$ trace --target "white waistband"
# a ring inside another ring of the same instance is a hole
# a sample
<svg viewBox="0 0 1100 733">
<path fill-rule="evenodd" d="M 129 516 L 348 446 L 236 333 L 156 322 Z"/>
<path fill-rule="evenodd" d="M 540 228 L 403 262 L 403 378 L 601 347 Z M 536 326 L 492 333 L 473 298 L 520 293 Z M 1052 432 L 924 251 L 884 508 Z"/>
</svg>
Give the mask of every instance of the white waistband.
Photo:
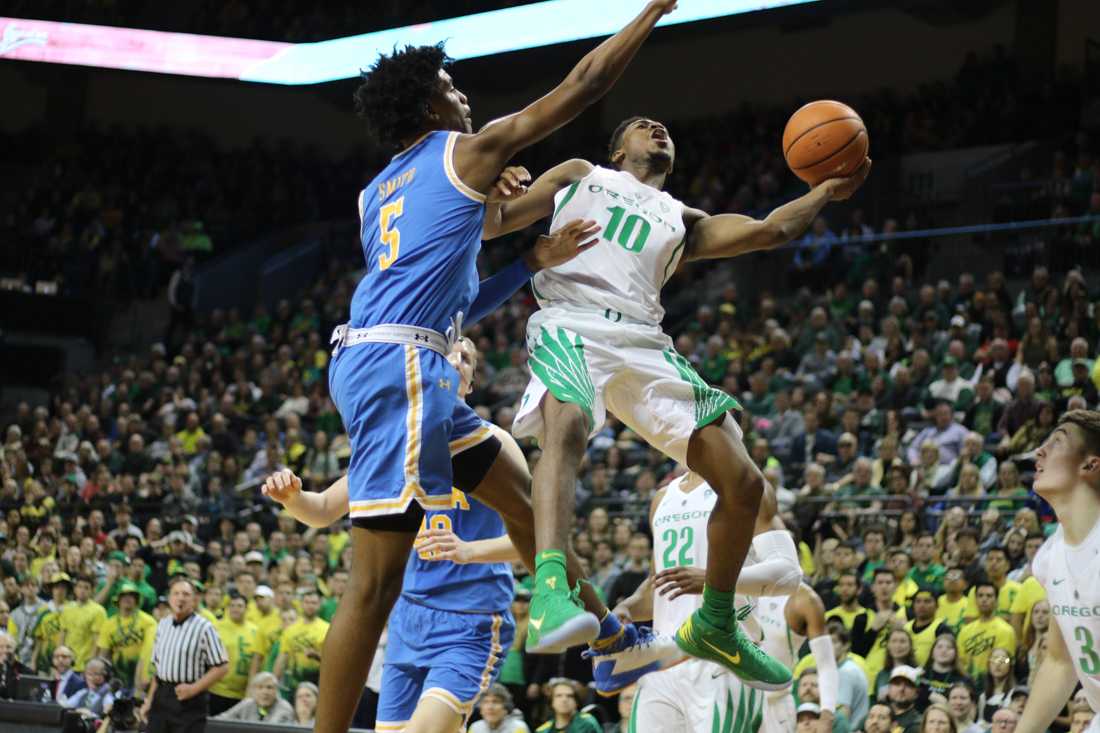
<svg viewBox="0 0 1100 733">
<path fill-rule="evenodd" d="M 352 328 L 345 324 L 341 324 L 334 329 L 330 342 L 333 346 L 333 356 L 342 348 L 365 343 L 389 343 L 410 345 L 430 349 L 446 357 L 450 351 L 449 339 L 441 333 L 429 329 L 397 324 L 385 324 L 364 328 Z"/>
</svg>

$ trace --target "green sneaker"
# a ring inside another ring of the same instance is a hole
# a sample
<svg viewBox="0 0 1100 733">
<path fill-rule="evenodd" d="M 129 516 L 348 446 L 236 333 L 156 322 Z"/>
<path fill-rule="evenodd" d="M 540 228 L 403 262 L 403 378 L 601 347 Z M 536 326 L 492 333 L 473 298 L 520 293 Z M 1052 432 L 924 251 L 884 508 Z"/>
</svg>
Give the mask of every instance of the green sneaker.
<svg viewBox="0 0 1100 733">
<path fill-rule="evenodd" d="M 577 591 L 570 592 L 566 590 L 544 587 L 540 584 L 535 587 L 530 607 L 526 645 L 526 653 L 541 654 L 558 654 L 571 647 L 592 642 L 599 633 L 600 623 L 595 615 L 584 610 L 578 599 Z"/>
<path fill-rule="evenodd" d="M 732 630 L 719 629 L 702 618 L 701 612 L 697 610 L 677 630 L 675 640 L 680 649 L 691 656 L 716 663 L 728 669 L 751 687 L 767 691 L 781 690 L 788 687 L 792 680 L 791 670 L 769 656 L 746 637 L 739 625 L 735 623 Z"/>
</svg>

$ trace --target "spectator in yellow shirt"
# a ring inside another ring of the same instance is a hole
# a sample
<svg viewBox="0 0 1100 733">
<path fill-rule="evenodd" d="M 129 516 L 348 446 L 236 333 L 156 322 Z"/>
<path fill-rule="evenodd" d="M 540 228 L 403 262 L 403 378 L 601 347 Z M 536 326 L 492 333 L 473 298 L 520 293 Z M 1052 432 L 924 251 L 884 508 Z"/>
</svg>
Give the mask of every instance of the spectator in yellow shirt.
<svg viewBox="0 0 1100 733">
<path fill-rule="evenodd" d="M 206 437 L 206 435 L 199 422 L 198 413 L 190 412 L 185 419 L 185 428 L 174 435 L 180 441 L 183 452 L 186 456 L 194 456 L 197 452 L 200 439 Z"/>
<path fill-rule="evenodd" d="M 101 625 L 106 619 L 106 611 L 102 606 L 91 600 L 92 580 L 84 575 L 75 580 L 75 601 L 62 608 L 60 615 L 61 634 L 58 644 L 70 647 L 73 651 L 75 656 L 73 667 L 78 672 L 82 671 L 87 661 L 93 657 Z"/>
<path fill-rule="evenodd" d="M 960 661 L 966 673 L 977 681 L 985 675 L 988 669 L 990 654 L 994 648 L 1003 648 L 1012 656 L 1016 655 L 1017 643 L 1014 631 L 1008 622 L 994 614 L 997 600 L 996 587 L 991 583 L 978 583 L 975 589 L 976 600 L 979 612 L 978 618 L 963 625 L 958 636 L 958 649 Z"/>
<path fill-rule="evenodd" d="M 317 682 L 319 676 L 322 647 L 330 625 L 318 616 L 320 605 L 320 596 L 318 591 L 314 589 L 304 593 L 301 599 L 302 616 L 282 633 L 280 652 L 275 664 L 274 672 L 277 678 L 284 681 L 284 687 L 289 690 L 294 690 L 301 681 Z"/>
</svg>

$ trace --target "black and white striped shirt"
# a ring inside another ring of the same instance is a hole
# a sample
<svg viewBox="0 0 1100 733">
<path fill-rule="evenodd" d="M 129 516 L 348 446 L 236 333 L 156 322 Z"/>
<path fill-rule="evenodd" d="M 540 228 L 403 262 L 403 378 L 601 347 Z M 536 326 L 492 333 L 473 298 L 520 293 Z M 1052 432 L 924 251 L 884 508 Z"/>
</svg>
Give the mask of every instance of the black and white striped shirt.
<svg viewBox="0 0 1100 733">
<path fill-rule="evenodd" d="M 200 679 L 209 669 L 229 662 L 228 654 L 213 625 L 196 612 L 180 623 L 171 614 L 162 619 L 158 624 L 154 642 L 152 660 L 158 680 L 170 683 L 192 683 Z"/>
</svg>

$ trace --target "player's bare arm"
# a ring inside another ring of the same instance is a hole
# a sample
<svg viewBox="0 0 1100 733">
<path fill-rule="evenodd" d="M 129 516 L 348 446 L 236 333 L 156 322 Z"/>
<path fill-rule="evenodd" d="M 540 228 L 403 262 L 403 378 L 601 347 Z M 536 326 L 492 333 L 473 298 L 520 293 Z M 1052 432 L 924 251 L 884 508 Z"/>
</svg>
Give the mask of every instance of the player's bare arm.
<svg viewBox="0 0 1100 733">
<path fill-rule="evenodd" d="M 459 564 L 513 563 L 522 561 L 521 555 L 507 535 L 491 539 L 465 541 L 458 537 L 452 530 L 435 528 L 420 532 L 414 546 L 424 560 L 439 561 L 447 560 Z"/>
<path fill-rule="evenodd" d="M 819 595 L 810 587 L 802 583 L 791 597 L 785 609 L 786 620 L 789 627 L 797 633 L 807 638 L 818 670 L 820 696 L 822 710 L 817 729 L 822 733 L 829 733 L 832 729 L 839 691 L 839 675 L 832 640 L 827 630 L 824 604 Z"/>
<path fill-rule="evenodd" d="M 751 252 L 774 249 L 790 242 L 804 233 L 827 203 L 845 200 L 855 193 L 867 178 L 871 169 L 871 162 L 868 157 L 852 176 L 826 180 L 813 188 L 805 195 L 773 210 L 766 218 L 759 220 L 736 214 L 709 215 L 699 209 L 685 208 L 684 218 L 688 231 L 688 240 L 685 249 L 683 262 L 710 259 L 731 258 Z"/>
<path fill-rule="evenodd" d="M 1077 674 L 1058 624 L 1052 621 L 1047 632 L 1047 653 L 1040 666 L 1031 689 L 1031 693 L 1016 729 L 1018 733 L 1042 733 L 1047 730 L 1068 701 L 1077 684 Z"/>
<path fill-rule="evenodd" d="M 302 480 L 290 469 L 283 469 L 267 478 L 261 488 L 263 495 L 268 497 L 281 504 L 295 519 L 313 527 L 321 528 L 329 526 L 347 514 L 349 500 L 347 475 L 342 476 L 322 492 L 302 491 Z"/>
<path fill-rule="evenodd" d="M 537 142 L 571 121 L 610 90 L 660 19 L 676 7 L 676 0 L 652 0 L 631 23 L 586 55 L 557 87 L 522 110 L 494 121 L 474 135 L 461 135 L 454 149 L 454 163 L 457 174 L 465 183 L 478 191 L 487 191 L 508 161 L 520 150 Z"/>
<path fill-rule="evenodd" d="M 554 211 L 554 198 L 557 193 L 588 175 L 593 169 L 593 164 L 582 159 L 571 159 L 555 166 L 546 171 L 531 184 L 530 173 L 523 167 L 508 167 L 494 190 L 499 192 L 495 199 L 490 199 L 483 227 L 483 239 L 490 239 L 520 230 L 552 215 Z"/>
</svg>

